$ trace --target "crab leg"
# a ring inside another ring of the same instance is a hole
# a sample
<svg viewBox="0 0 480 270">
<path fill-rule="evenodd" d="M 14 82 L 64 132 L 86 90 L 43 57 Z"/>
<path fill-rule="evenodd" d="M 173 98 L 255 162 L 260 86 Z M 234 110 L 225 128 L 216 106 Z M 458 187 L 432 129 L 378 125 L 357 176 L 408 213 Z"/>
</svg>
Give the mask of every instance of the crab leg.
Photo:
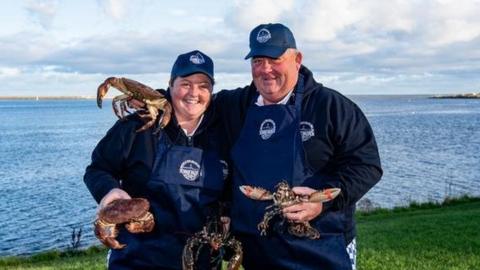
<svg viewBox="0 0 480 270">
<path fill-rule="evenodd" d="M 123 110 L 123 109 L 125 105 L 122 105 L 123 101 L 127 99 L 129 96 L 125 94 L 123 94 L 118 96 L 117 96 L 112 99 L 112 105 L 114 112 L 117 116 L 119 119 L 123 119 L 125 116 Z"/>
<path fill-rule="evenodd" d="M 313 202 L 326 202 L 331 200 L 335 198 L 340 194 L 341 190 L 340 188 L 331 188 L 315 192 L 311 194 L 308 200 L 308 201 Z"/>
<path fill-rule="evenodd" d="M 271 200 L 274 198 L 273 197 L 272 193 L 265 189 L 258 187 L 254 187 L 247 185 L 243 185 L 239 187 L 240 191 L 246 196 L 252 199 L 257 200 Z"/>
</svg>

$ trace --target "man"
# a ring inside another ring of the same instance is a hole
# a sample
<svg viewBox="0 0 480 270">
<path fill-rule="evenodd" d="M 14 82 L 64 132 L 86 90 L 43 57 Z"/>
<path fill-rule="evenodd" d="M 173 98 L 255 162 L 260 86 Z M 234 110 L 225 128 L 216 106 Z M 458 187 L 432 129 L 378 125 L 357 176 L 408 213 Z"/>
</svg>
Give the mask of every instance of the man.
<svg viewBox="0 0 480 270">
<path fill-rule="evenodd" d="M 311 71 L 302 65 L 302 53 L 296 49 L 296 43 L 292 32 L 283 24 L 262 24 L 253 29 L 250 35 L 250 51 L 244 59 L 251 59 L 252 84 L 246 87 L 218 93 L 215 102 L 225 129 L 227 142 L 232 147 L 231 156 L 234 167 L 233 177 L 232 230 L 241 239 L 244 249 L 244 265 L 246 269 L 352 269 L 352 263 L 345 248 L 354 241 L 355 233 L 354 219 L 355 203 L 380 180 L 382 173 L 376 142 L 369 123 L 357 105 L 336 91 L 325 87 L 315 81 Z M 321 233 L 319 239 L 300 238 L 290 235 L 285 228 L 289 223 L 273 218 L 267 236 L 260 236 L 257 226 L 265 212 L 265 208 L 270 202 L 251 200 L 240 192 L 239 185 L 257 186 L 272 191 L 281 180 L 285 180 L 294 187 L 294 192 L 301 195 L 311 194 L 315 190 L 335 187 L 341 189 L 341 195 L 334 200 L 323 204 L 306 202 L 283 209 L 284 217 L 291 222 L 308 222 Z"/>
</svg>

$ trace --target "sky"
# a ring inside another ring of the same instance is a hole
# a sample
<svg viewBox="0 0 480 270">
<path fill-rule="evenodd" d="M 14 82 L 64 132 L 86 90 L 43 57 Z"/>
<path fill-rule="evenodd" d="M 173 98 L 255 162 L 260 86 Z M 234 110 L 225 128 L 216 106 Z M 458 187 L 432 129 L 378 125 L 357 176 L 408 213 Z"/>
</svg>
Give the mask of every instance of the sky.
<svg viewBox="0 0 480 270">
<path fill-rule="evenodd" d="M 140 81 L 155 88 L 166 88 L 172 63 L 179 54 L 198 49 L 212 57 L 215 63 L 216 91 L 244 86 L 251 82 L 250 62 L 243 58 L 249 52 L 248 42 L 250 30 L 262 23 L 279 22 L 288 26 L 295 35 L 297 46 L 304 56 L 303 64 L 313 71 L 316 80 L 347 95 L 364 94 L 447 94 L 480 92 L 480 0 L 258 0 L 232 1 L 204 0 L 200 1 L 134 0 L 3 0 L 0 11 L 0 96 L 94 96 L 98 85 L 109 76 L 126 77 Z"/>
</svg>

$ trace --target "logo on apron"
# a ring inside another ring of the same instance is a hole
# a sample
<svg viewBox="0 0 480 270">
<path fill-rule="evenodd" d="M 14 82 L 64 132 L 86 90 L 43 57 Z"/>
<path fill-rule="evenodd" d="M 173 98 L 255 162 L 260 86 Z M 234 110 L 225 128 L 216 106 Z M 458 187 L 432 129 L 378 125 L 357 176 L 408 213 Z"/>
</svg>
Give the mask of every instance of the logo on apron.
<svg viewBox="0 0 480 270">
<path fill-rule="evenodd" d="M 200 166 L 196 161 L 190 160 L 186 160 L 182 162 L 180 166 L 179 171 L 182 176 L 189 181 L 194 181 L 199 177 L 200 171 Z"/>
<path fill-rule="evenodd" d="M 228 174 L 228 163 L 224 160 L 220 160 L 220 162 L 222 166 L 223 179 L 225 180 L 227 178 Z"/>
<path fill-rule="evenodd" d="M 271 119 L 267 119 L 263 121 L 260 126 L 259 133 L 262 139 L 265 140 L 269 139 L 275 132 L 276 130 L 276 126 L 275 122 Z"/>
<path fill-rule="evenodd" d="M 304 142 L 308 140 L 315 135 L 314 132 L 314 127 L 312 123 L 304 121 L 301 121 L 299 125 L 299 129 L 301 134 L 302 140 L 302 142 Z"/>
</svg>

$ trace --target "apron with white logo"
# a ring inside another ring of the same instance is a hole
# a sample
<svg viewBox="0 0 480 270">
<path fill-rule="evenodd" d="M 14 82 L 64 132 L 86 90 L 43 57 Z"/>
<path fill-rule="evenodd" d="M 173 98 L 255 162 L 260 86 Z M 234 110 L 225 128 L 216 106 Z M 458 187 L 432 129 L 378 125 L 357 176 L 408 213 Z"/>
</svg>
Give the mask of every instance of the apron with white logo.
<svg viewBox="0 0 480 270">
<path fill-rule="evenodd" d="M 257 224 L 261 221 L 265 212 L 265 207 L 274 202 L 248 199 L 238 188 L 242 185 L 258 186 L 273 192 L 276 186 L 281 180 L 285 180 L 292 186 L 302 186 L 312 174 L 306 161 L 300 130 L 301 105 L 303 96 L 303 78 L 301 74 L 296 88 L 295 105 L 279 105 L 257 106 L 253 103 L 248 110 L 244 125 L 238 140 L 232 150 L 232 159 L 236 169 L 233 176 L 232 229 L 238 236 L 242 242 L 244 253 L 244 263 L 245 269 L 332 269 L 339 270 L 352 268 L 346 251 L 343 233 L 343 214 L 328 211 L 310 222 L 321 234 L 320 239 L 299 238 L 289 234 L 287 230 L 287 222 L 282 222 L 281 218 L 275 218 L 270 221 L 270 228 L 266 236 L 260 236 Z"/>
<path fill-rule="evenodd" d="M 121 250 L 113 250 L 109 260 L 109 269 L 181 269 L 181 259 L 182 251 L 187 239 L 195 233 L 201 230 L 205 223 L 207 216 L 216 214 L 215 204 L 220 198 L 224 184 L 223 170 L 225 166 L 215 151 L 204 150 L 194 147 L 173 145 L 163 132 L 158 140 L 156 155 L 150 180 L 147 185 L 150 194 L 149 199 L 156 224 L 153 233 L 137 234 L 131 234 L 122 229 L 118 238 L 121 243 L 126 243 L 127 247 Z"/>
</svg>

